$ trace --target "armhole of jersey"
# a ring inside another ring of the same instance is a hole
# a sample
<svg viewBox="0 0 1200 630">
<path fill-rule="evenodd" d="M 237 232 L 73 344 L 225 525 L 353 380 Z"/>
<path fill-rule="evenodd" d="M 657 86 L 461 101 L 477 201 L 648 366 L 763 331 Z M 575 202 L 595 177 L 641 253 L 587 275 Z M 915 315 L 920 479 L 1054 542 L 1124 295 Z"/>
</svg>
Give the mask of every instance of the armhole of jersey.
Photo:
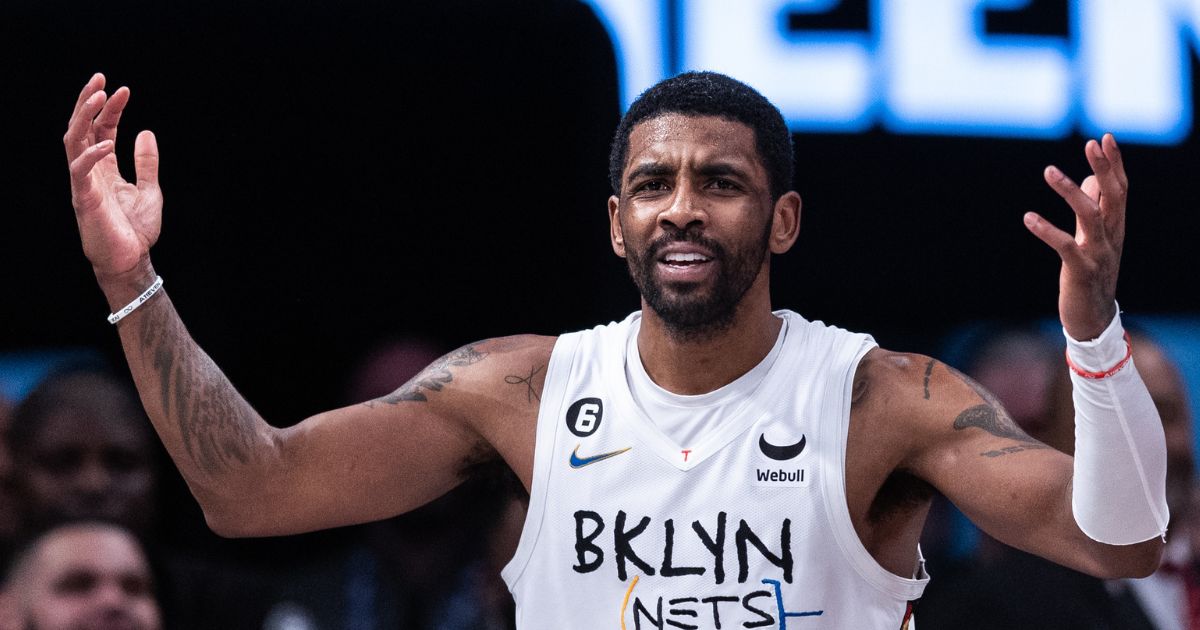
<svg viewBox="0 0 1200 630">
<path fill-rule="evenodd" d="M 842 355 L 850 360 L 845 372 L 841 395 L 828 397 L 823 405 L 828 418 L 837 418 L 836 430 L 832 437 L 835 455 L 826 461 L 829 470 L 824 471 L 824 494 L 834 536 L 846 560 L 864 580 L 883 593 L 897 600 L 901 606 L 920 597 L 928 581 L 918 547 L 918 560 L 914 570 L 914 578 L 905 578 L 894 574 L 878 564 L 859 538 L 850 517 L 845 484 L 846 450 L 853 385 L 857 367 L 865 354 L 877 345 L 865 335 L 857 348 L 848 343 Z"/>
<path fill-rule="evenodd" d="M 582 334 L 567 334 L 559 336 L 555 343 L 547 369 L 536 424 L 534 466 L 531 481 L 530 498 L 522 530 L 514 556 L 501 571 L 501 576 L 513 594 L 532 556 L 544 519 L 545 507 L 552 462 L 553 447 L 556 441 L 556 433 L 560 424 L 557 419 L 564 416 L 562 406 L 566 387 L 574 364 L 575 356 Z"/>
</svg>

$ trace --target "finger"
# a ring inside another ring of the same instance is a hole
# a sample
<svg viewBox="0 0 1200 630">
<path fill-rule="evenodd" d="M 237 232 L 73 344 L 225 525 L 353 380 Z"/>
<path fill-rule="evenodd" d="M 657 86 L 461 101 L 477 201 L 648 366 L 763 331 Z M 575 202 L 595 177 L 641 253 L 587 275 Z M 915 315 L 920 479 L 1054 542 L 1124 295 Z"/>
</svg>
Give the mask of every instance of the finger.
<svg viewBox="0 0 1200 630">
<path fill-rule="evenodd" d="M 71 119 L 64 137 L 64 144 L 69 162 L 73 162 L 83 151 L 93 144 L 92 121 L 96 114 L 106 101 L 107 97 L 103 90 L 92 94 L 83 104 L 80 109 Z"/>
<path fill-rule="evenodd" d="M 1080 186 L 1081 190 L 1090 198 L 1095 202 L 1099 203 L 1100 197 L 1100 185 L 1097 179 L 1094 175 L 1088 175 Z"/>
<path fill-rule="evenodd" d="M 1103 200 L 1102 209 L 1107 213 L 1123 213 L 1125 205 L 1127 182 L 1123 169 L 1098 142 L 1091 140 L 1085 145 L 1085 154 L 1099 182 Z M 1112 142 L 1113 154 L 1119 158 L 1119 151 L 1115 147 L 1115 141 L 1111 141 L 1111 134 L 1106 134 L 1104 138 Z"/>
<path fill-rule="evenodd" d="M 1107 133 L 1102 136 L 1101 143 L 1103 151 L 1112 164 L 1114 169 L 1121 174 L 1123 179 L 1125 172 L 1122 154 L 1112 133 Z"/>
<path fill-rule="evenodd" d="M 93 183 L 90 175 L 93 168 L 98 162 L 107 156 L 112 154 L 115 146 L 112 141 L 103 141 L 83 151 L 76 159 L 71 162 L 69 167 L 71 178 L 73 202 L 78 211 L 85 210 L 78 201 L 92 192 L 93 188 Z"/>
<path fill-rule="evenodd" d="M 144 189 L 150 187 L 158 187 L 159 154 L 155 135 L 150 131 L 146 130 L 139 133 L 135 141 L 134 163 L 138 189 Z"/>
<path fill-rule="evenodd" d="M 1074 212 L 1084 233 L 1084 237 L 1093 239 L 1102 237 L 1105 232 L 1099 205 L 1055 166 L 1047 166 L 1044 172 L 1045 181 L 1067 202 Z"/>
<path fill-rule="evenodd" d="M 1024 222 L 1027 229 L 1037 237 L 1056 251 L 1065 264 L 1073 264 L 1078 262 L 1081 255 L 1075 239 L 1069 234 L 1053 225 L 1035 212 L 1027 212 L 1024 216 Z"/>
<path fill-rule="evenodd" d="M 127 87 L 121 87 L 110 96 L 93 123 L 96 141 L 111 140 L 116 141 L 118 123 L 125 107 L 129 100 L 130 92 Z"/>
<path fill-rule="evenodd" d="M 1101 140 L 1101 147 L 1112 165 L 1114 176 L 1119 188 L 1116 192 L 1105 204 L 1107 206 L 1109 201 L 1114 202 L 1110 210 L 1112 214 L 1110 228 L 1116 243 L 1123 243 L 1125 228 L 1125 217 L 1129 184 L 1123 161 L 1123 157 L 1114 136 L 1110 133 L 1106 133 Z"/>
<path fill-rule="evenodd" d="M 1121 159 L 1121 150 L 1117 148 L 1117 143 L 1110 133 L 1105 133 L 1099 143 L 1091 142 L 1091 150 L 1088 154 L 1087 161 L 1093 163 L 1091 168 L 1096 169 L 1098 163 L 1104 168 L 1104 172 L 1096 171 L 1097 177 L 1100 181 L 1100 189 L 1105 199 L 1104 210 L 1124 214 L 1129 188 L 1129 179 L 1124 171 L 1124 163 Z"/>
<path fill-rule="evenodd" d="M 103 74 L 99 73 L 95 73 L 85 84 L 77 98 L 72 114 L 73 117 L 80 109 L 88 98 L 97 91 L 102 90 L 105 84 L 105 78 Z"/>
</svg>

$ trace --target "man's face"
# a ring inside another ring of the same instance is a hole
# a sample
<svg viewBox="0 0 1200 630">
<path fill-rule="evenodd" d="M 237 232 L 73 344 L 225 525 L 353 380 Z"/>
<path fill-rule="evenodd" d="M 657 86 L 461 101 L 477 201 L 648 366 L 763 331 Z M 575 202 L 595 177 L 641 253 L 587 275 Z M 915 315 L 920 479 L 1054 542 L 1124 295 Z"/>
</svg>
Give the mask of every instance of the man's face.
<svg viewBox="0 0 1200 630">
<path fill-rule="evenodd" d="M 666 114 L 639 123 L 631 130 L 620 197 L 610 200 L 614 250 L 628 260 L 629 270 L 645 302 L 674 331 L 685 336 L 699 336 L 725 329 L 732 321 L 739 302 L 760 277 L 764 283 L 772 209 L 767 174 L 757 150 L 753 130 L 743 124 L 709 116 Z"/>
<path fill-rule="evenodd" d="M 42 543 L 15 593 L 22 620 L 28 630 L 158 630 L 161 626 L 160 612 L 154 596 L 152 577 L 145 558 L 136 542 L 128 535 L 114 528 L 82 526 L 69 528 L 54 534 Z"/>
<path fill-rule="evenodd" d="M 63 408 L 49 414 L 21 457 L 18 480 L 28 505 L 29 515 L 34 524 L 66 519 L 98 519 L 114 521 L 135 529 L 143 528 L 152 509 L 153 476 L 150 459 L 148 439 L 135 420 L 101 410 Z"/>
</svg>

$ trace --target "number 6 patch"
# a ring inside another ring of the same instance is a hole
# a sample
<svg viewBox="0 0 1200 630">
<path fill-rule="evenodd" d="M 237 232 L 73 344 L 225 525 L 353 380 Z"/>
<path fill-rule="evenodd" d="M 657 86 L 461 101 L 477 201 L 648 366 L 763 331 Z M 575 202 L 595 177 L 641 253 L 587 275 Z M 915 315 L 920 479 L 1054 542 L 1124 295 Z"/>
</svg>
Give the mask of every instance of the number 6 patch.
<svg viewBox="0 0 1200 630">
<path fill-rule="evenodd" d="M 600 398 L 583 398 L 574 402 L 568 409 L 566 415 L 566 426 L 575 435 L 579 437 L 587 437 L 595 433 L 600 425 L 603 413 L 603 404 Z"/>
</svg>

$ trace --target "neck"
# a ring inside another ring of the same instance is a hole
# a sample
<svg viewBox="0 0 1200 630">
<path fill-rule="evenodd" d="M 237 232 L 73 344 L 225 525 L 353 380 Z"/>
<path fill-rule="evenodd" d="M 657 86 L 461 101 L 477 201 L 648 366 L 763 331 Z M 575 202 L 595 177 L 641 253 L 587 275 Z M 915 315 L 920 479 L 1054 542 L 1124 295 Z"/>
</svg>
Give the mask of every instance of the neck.
<svg viewBox="0 0 1200 630">
<path fill-rule="evenodd" d="M 682 395 L 696 395 L 713 391 L 737 379 L 763 360 L 776 342 L 783 321 L 772 313 L 766 287 L 756 282 L 738 306 L 732 325 L 698 339 L 674 334 L 664 321 L 643 301 L 641 325 L 637 342 L 642 363 L 647 373 L 656 384 L 670 392 Z"/>
</svg>

